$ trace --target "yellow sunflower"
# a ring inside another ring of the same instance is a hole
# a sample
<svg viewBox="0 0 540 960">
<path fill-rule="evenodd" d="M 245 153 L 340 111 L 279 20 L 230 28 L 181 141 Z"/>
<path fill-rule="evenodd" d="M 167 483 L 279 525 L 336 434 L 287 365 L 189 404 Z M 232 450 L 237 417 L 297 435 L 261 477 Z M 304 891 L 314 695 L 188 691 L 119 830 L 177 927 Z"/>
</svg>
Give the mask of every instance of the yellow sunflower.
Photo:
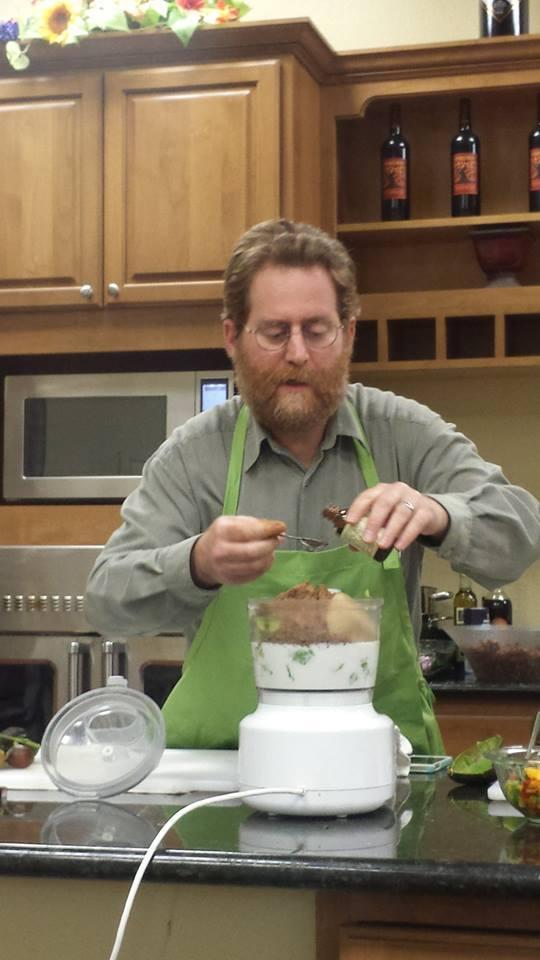
<svg viewBox="0 0 540 960">
<path fill-rule="evenodd" d="M 40 13 L 40 33 L 43 38 L 50 43 L 57 43 L 63 45 L 71 39 L 72 30 L 80 16 L 81 6 L 79 0 L 55 0 L 44 4 Z"/>
</svg>

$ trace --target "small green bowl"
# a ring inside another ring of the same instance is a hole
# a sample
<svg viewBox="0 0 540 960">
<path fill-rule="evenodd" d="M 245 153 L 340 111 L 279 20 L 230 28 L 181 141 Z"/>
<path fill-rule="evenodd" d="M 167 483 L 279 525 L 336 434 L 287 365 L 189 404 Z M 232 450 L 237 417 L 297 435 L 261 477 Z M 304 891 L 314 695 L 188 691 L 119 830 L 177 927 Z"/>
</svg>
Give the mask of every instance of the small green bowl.
<svg viewBox="0 0 540 960">
<path fill-rule="evenodd" d="M 493 763 L 499 784 L 507 801 L 516 809 L 525 816 L 528 822 L 540 826 L 540 750 L 534 750 L 529 758 L 525 758 L 526 748 L 519 746 L 509 746 L 500 748 L 487 754 Z"/>
</svg>

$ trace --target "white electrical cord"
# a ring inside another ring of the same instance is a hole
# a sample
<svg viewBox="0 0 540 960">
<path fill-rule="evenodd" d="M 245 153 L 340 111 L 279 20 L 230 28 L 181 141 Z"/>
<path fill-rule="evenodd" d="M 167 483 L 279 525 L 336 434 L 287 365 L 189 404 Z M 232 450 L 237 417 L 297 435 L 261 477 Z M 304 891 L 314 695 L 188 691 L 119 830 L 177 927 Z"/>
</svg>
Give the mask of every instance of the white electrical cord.
<svg viewBox="0 0 540 960">
<path fill-rule="evenodd" d="M 242 799 L 247 797 L 268 794 L 289 794 L 304 795 L 304 788 L 263 788 L 240 791 L 204 798 L 188 805 L 175 812 L 165 823 L 149 846 L 137 870 L 130 887 L 118 926 L 112 951 L 108 960 L 117 960 L 122 944 L 132 907 L 137 893 L 145 872 L 150 862 L 162 840 L 173 826 L 186 814 L 198 808 L 234 799 Z"/>
</svg>

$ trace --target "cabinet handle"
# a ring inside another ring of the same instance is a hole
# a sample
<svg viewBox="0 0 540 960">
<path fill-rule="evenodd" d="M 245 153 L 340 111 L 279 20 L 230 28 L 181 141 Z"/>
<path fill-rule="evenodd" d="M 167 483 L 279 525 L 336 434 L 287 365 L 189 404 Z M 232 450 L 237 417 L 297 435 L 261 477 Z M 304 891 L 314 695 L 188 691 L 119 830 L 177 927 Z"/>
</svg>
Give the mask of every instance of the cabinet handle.
<svg viewBox="0 0 540 960">
<path fill-rule="evenodd" d="M 80 294 L 83 298 L 88 300 L 92 298 L 94 294 L 93 288 L 91 284 L 83 284 L 80 289 Z"/>
<path fill-rule="evenodd" d="M 118 284 L 114 282 L 109 283 L 107 288 L 108 294 L 112 297 L 118 297 L 120 293 L 120 288 Z"/>
</svg>

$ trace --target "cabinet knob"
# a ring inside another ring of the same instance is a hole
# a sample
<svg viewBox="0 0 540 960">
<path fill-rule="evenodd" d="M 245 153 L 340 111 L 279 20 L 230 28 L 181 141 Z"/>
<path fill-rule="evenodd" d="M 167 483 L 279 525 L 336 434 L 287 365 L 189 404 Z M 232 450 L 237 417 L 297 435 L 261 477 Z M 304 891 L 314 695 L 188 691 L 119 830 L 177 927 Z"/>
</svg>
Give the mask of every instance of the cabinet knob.
<svg viewBox="0 0 540 960">
<path fill-rule="evenodd" d="M 80 293 L 83 298 L 88 300 L 92 298 L 94 293 L 93 288 L 91 284 L 83 284 L 80 289 Z"/>
<path fill-rule="evenodd" d="M 120 288 L 118 284 L 114 282 L 109 283 L 107 288 L 108 294 L 112 297 L 118 297 L 120 293 Z"/>
</svg>

